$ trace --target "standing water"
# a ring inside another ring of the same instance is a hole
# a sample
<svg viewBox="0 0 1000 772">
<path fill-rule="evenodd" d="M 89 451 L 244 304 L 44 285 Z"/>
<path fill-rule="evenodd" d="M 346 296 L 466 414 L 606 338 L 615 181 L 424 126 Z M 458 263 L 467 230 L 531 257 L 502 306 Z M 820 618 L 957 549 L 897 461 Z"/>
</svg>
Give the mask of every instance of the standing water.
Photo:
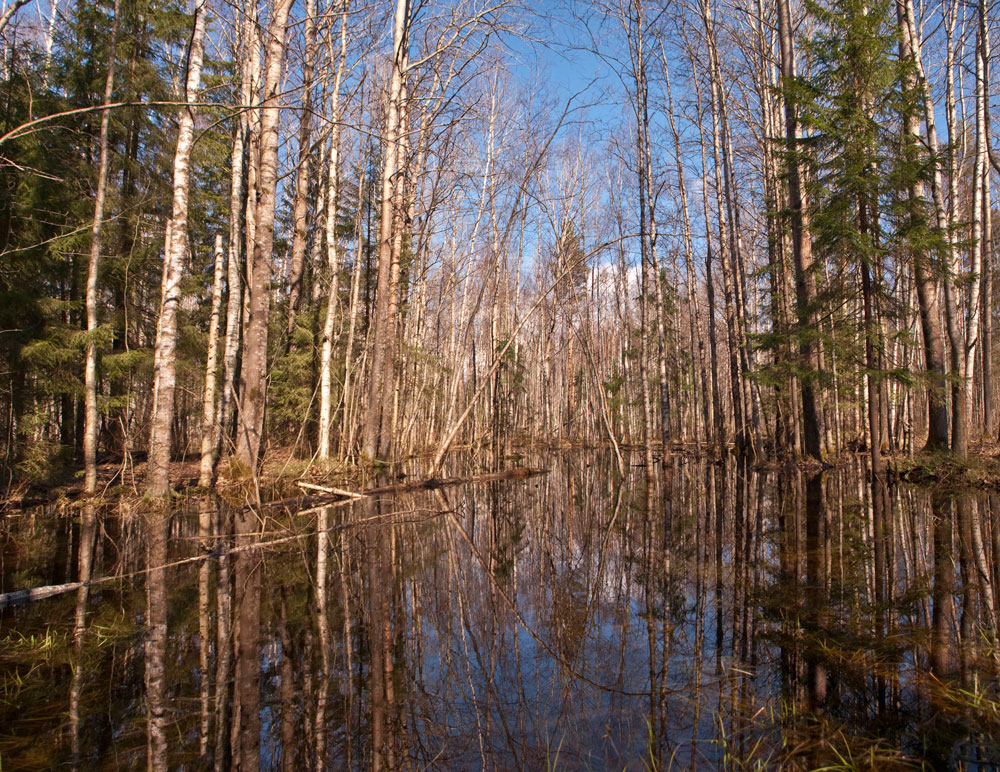
<svg viewBox="0 0 1000 772">
<path fill-rule="evenodd" d="M 81 573 L 118 578 L 4 610 L 0 626 L 0 769 L 126 769 L 148 765 L 154 769 L 656 770 L 685 769 L 997 769 L 1000 753 L 1000 699 L 996 683 L 1000 501 L 994 494 L 943 496 L 909 486 L 872 484 L 862 469 L 836 469 L 818 475 L 676 459 L 648 482 L 645 468 L 633 466 L 623 481 L 609 455 L 595 452 L 528 458 L 544 475 L 391 493 L 321 508 L 247 513 L 217 501 L 197 502 L 173 514 L 164 551 L 138 507 L 91 512 L 52 508 L 9 517 L 2 523 L 2 592 L 75 581 Z M 216 537 L 241 521 L 253 525 L 236 538 Z M 166 636 L 150 634 L 149 619 L 166 619 Z"/>
</svg>

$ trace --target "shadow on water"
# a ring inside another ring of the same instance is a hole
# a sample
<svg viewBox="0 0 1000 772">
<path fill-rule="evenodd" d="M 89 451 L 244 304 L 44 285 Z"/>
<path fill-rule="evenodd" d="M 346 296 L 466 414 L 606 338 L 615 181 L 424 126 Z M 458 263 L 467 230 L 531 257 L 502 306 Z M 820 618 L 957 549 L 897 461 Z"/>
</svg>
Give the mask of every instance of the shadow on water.
<svg viewBox="0 0 1000 772">
<path fill-rule="evenodd" d="M 871 478 L 862 467 L 810 474 L 676 460 L 649 478 L 641 467 L 623 482 L 611 455 L 595 452 L 525 459 L 531 466 L 551 468 L 543 477 L 401 492 L 297 512 L 254 512 L 208 498 L 171 513 L 116 509 L 46 510 L 8 518 L 2 526 L 2 591 L 110 576 L 121 577 L 4 611 L 0 624 L 0 757 L 3 769 L 108 768 L 281 770 L 508 769 L 998 769 L 1000 704 L 996 681 L 1000 512 L 995 494 L 948 497 Z"/>
</svg>

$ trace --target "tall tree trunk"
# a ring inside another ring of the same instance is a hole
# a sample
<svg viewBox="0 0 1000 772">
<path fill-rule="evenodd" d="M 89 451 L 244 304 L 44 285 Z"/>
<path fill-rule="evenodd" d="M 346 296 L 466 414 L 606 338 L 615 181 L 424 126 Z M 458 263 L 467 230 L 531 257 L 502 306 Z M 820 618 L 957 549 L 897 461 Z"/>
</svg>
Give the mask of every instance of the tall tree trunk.
<svg viewBox="0 0 1000 772">
<path fill-rule="evenodd" d="M 652 177 L 652 153 L 649 132 L 648 77 L 646 69 L 645 32 L 645 16 L 643 3 L 636 5 L 636 31 L 629 34 L 632 64 L 636 90 L 637 135 L 640 194 L 640 237 L 643 241 L 645 259 L 642 271 L 645 322 L 642 334 L 649 355 L 648 336 L 655 331 L 660 417 L 660 439 L 665 453 L 671 436 L 669 388 L 666 360 L 666 339 L 663 294 L 657 252 L 657 230 L 655 210 L 655 195 Z M 656 327 L 648 326 L 651 302 Z M 651 367 L 651 359 L 645 359 L 645 367 Z"/>
<path fill-rule="evenodd" d="M 979 335 L 982 301 L 982 270 L 984 253 L 983 232 L 984 210 L 984 188 L 988 172 L 987 160 L 985 63 L 986 43 L 985 3 L 980 0 L 976 40 L 975 91 L 975 143 L 971 222 L 970 271 L 972 277 L 969 287 L 968 311 L 965 346 L 964 392 L 965 406 L 964 419 L 967 427 L 971 425 L 972 417 L 974 385 L 974 365 L 979 345 Z"/>
<path fill-rule="evenodd" d="M 293 235 L 289 276 L 289 302 L 286 333 L 286 348 L 294 348 L 295 323 L 301 300 L 307 236 L 307 214 L 310 176 L 310 160 L 312 155 L 311 134 L 313 115 L 313 80 L 315 56 L 316 18 L 316 0 L 306 0 L 304 24 L 304 56 L 302 68 L 302 87 L 303 91 L 299 131 L 299 159 L 296 174 L 293 209 Z M 332 118 L 336 126 L 336 113 Z"/>
<path fill-rule="evenodd" d="M 800 335 L 799 354 L 803 365 L 811 370 L 800 377 L 803 443 L 806 453 L 816 460 L 820 460 L 822 453 L 822 431 L 816 399 L 814 377 L 818 369 L 819 355 L 818 346 L 810 332 L 816 325 L 812 308 L 816 293 L 808 206 L 798 158 L 798 144 L 800 136 L 799 121 L 794 103 L 787 97 L 784 101 L 789 204 L 796 291 L 796 313 Z M 795 62 L 789 0 L 777 0 L 778 32 L 780 52 L 780 68 L 783 79 L 787 82 L 795 78 Z"/>
<path fill-rule="evenodd" d="M 640 269 L 640 343 L 639 372 L 643 412 L 643 432 L 646 470 L 647 476 L 653 473 L 654 414 L 650 382 L 651 352 L 650 337 L 653 333 L 651 314 L 654 294 L 653 285 L 654 280 L 651 250 L 653 242 L 651 221 L 652 207 L 649 199 L 650 185 L 648 179 L 650 171 L 648 139 L 648 94 L 645 59 L 643 3 L 635 4 L 635 15 L 624 13 L 621 20 L 627 36 L 635 91 L 635 104 L 638 183 L 639 207 Z"/>
<path fill-rule="evenodd" d="M 647 169 L 646 173 L 647 203 L 649 211 L 649 245 L 654 294 L 654 311 L 656 318 L 657 352 L 660 416 L 661 421 L 660 432 L 663 452 L 666 453 L 672 434 L 670 410 L 670 387 L 668 377 L 667 357 L 666 308 L 663 285 L 657 249 L 657 230 L 651 166 L 651 156 L 648 127 L 648 114 L 643 121 L 644 144 L 646 148 L 645 158 Z"/>
<path fill-rule="evenodd" d="M 729 359 L 730 395 L 734 426 L 734 443 L 736 450 L 742 454 L 746 441 L 746 427 L 742 385 L 742 370 L 739 360 L 739 337 L 734 286 L 735 280 L 735 261 L 733 227 L 725 201 L 727 184 L 724 178 L 725 167 L 722 158 L 722 91 L 721 74 L 714 65 L 709 69 L 710 103 L 712 126 L 713 176 L 718 232 L 718 254 L 721 266 Z M 709 57 L 714 63 L 714 30 L 710 11 L 709 0 L 702 0 L 702 16 L 710 51 Z"/>
<path fill-rule="evenodd" d="M 49 69 L 51 65 L 55 34 L 56 22 L 59 16 L 58 12 L 59 0 L 52 0 L 49 9 L 49 16 L 47 27 L 44 47 L 45 55 L 42 67 L 43 87 L 47 87 L 49 83 L 49 78 L 50 74 Z"/>
<path fill-rule="evenodd" d="M 222 235 L 217 233 L 215 240 L 213 289 L 205 376 L 199 485 L 203 487 L 209 487 L 213 480 L 219 432 L 219 415 L 216 403 L 218 388 L 218 348 L 222 299 L 223 278 L 225 271 L 225 254 Z"/>
<path fill-rule="evenodd" d="M 410 169 L 406 83 L 404 78 L 399 99 L 399 123 L 397 131 L 396 170 L 393 182 L 392 205 L 392 235 L 390 267 L 388 311 L 384 328 L 385 355 L 383 365 L 384 376 L 382 386 L 382 423 L 379 442 L 378 455 L 389 459 L 393 447 L 399 440 L 397 433 L 400 367 L 398 363 L 399 329 L 399 306 L 404 299 L 400 296 L 400 282 L 404 231 L 408 226 L 406 211 L 406 190 L 410 176 L 418 171 Z"/>
<path fill-rule="evenodd" d="M 384 414 L 384 402 L 395 381 L 393 355 L 395 327 L 393 297 L 398 297 L 398 287 L 393 286 L 393 276 L 398 284 L 398 254 L 394 254 L 396 184 L 402 184 L 398 174 L 400 163 L 400 130 L 404 80 L 408 59 L 408 40 L 410 5 L 409 0 L 396 0 L 393 34 L 393 55 L 384 132 L 384 156 L 380 188 L 378 272 L 375 321 L 367 412 L 365 418 L 362 447 L 363 454 L 370 460 L 375 459 L 387 440 L 386 434 L 391 417 Z"/>
<path fill-rule="evenodd" d="M 223 365 L 224 375 L 222 394 L 219 404 L 218 433 L 213 446 L 213 465 L 218 461 L 223 437 L 229 438 L 232 430 L 234 397 L 239 386 L 238 360 L 243 324 L 243 273 L 244 267 L 243 234 L 244 206 L 250 207 L 247 198 L 245 153 L 251 128 L 251 116 L 247 109 L 253 99 L 252 66 L 251 59 L 256 49 L 256 27 L 250 14 L 244 13 L 240 48 L 240 96 L 243 107 L 235 124 L 231 161 L 228 261 L 227 280 L 226 340 Z"/>
<path fill-rule="evenodd" d="M 333 417 L 332 386 L 333 337 L 338 297 L 339 260 L 337 238 L 337 209 L 339 201 L 338 189 L 340 132 L 338 123 L 340 114 L 339 101 L 341 83 L 346 57 L 346 32 L 348 1 L 344 0 L 341 18 L 341 31 L 340 50 L 332 96 L 331 113 L 333 123 L 327 180 L 326 242 L 327 250 L 327 266 L 330 276 L 330 280 L 321 346 L 320 377 L 320 405 L 318 435 L 318 457 L 325 460 L 330 457 L 331 434 Z M 359 184 L 359 200 L 363 195 L 363 178 Z M 345 377 L 345 390 L 348 385 Z"/>
<path fill-rule="evenodd" d="M 276 0 L 271 19 L 266 50 L 261 98 L 260 149 L 256 195 L 256 218 L 249 284 L 249 305 L 244 349 L 245 353 L 240 382 L 240 406 L 236 445 L 236 460 L 250 473 L 256 472 L 263 432 L 267 385 L 268 318 L 270 307 L 271 272 L 276 189 L 278 170 L 278 133 L 280 113 L 279 96 L 287 23 L 292 0 Z"/>
<path fill-rule="evenodd" d="M 114 84 L 120 1 L 116 0 L 114 4 L 111 37 L 108 54 L 100 128 L 98 174 L 94 206 L 94 219 L 91 231 L 91 243 L 86 292 L 87 338 L 85 370 L 85 421 L 83 442 L 85 469 L 85 493 L 89 495 L 96 493 L 97 475 L 96 456 L 97 452 L 99 415 L 97 401 L 97 370 L 98 286 L 104 212 L 109 169 L 109 138 L 112 95 Z"/>
<path fill-rule="evenodd" d="M 928 427 L 927 450 L 940 450 L 948 447 L 948 421 L 946 389 L 945 354 L 937 286 L 925 252 L 918 247 L 912 251 L 912 264 L 917 294 L 926 368 L 929 375 L 928 402 Z M 913 64 L 912 74 L 907 75 L 907 88 L 915 88 L 918 84 L 918 74 L 922 74 L 918 51 L 919 41 L 915 42 L 909 19 L 912 15 L 912 0 L 897 0 L 897 20 L 900 39 L 900 58 Z M 905 151 L 909 157 L 920 152 L 920 115 L 914 110 L 905 115 Z M 914 183 L 909 189 L 911 225 L 917 225 L 915 218 L 920 218 L 925 195 L 922 183 Z"/>
<path fill-rule="evenodd" d="M 993 282 L 994 278 L 993 263 L 992 225 L 990 177 L 990 168 L 988 163 L 984 170 L 983 191 L 983 225 L 981 238 L 983 274 L 982 285 L 982 360 L 983 430 L 986 438 L 994 435 L 993 426 L 995 422 L 995 391 L 993 381 L 994 364 L 993 345 Z"/>
<path fill-rule="evenodd" d="M 242 296 L 242 321 L 241 336 L 245 347 L 250 319 L 251 286 L 253 281 L 253 258 L 256 233 L 260 167 L 261 99 L 261 58 L 260 54 L 264 33 L 260 21 L 259 8 L 254 0 L 243 0 L 244 53 L 246 70 L 244 114 L 246 121 L 245 201 L 243 237 L 244 267 L 244 290 Z M 236 392 L 239 397 L 238 384 Z"/>
<path fill-rule="evenodd" d="M 153 406 L 146 483 L 147 493 L 152 496 L 165 496 L 169 490 L 169 469 L 172 447 L 172 430 L 176 381 L 177 316 L 180 304 L 180 283 L 187 252 L 187 230 L 190 159 L 194 138 L 195 106 L 200 86 L 207 11 L 204 0 L 197 0 L 194 12 L 194 27 L 189 48 L 184 100 L 188 104 L 181 113 L 173 169 L 173 207 L 165 242 L 161 307 L 156 340 Z"/>
<path fill-rule="evenodd" d="M 726 444 L 726 427 L 721 397 L 718 343 L 715 284 L 713 271 L 714 253 L 711 218 L 708 197 L 708 186 L 702 183 L 702 212 L 705 225 L 706 257 L 705 263 L 709 345 L 710 351 L 710 373 L 714 435 L 713 440 L 718 447 L 724 448 Z M 696 91 L 702 175 L 705 180 L 708 176 L 706 142 L 704 128 L 704 113 L 700 83 L 695 70 L 693 76 Z"/>
<path fill-rule="evenodd" d="M 992 437 L 994 419 L 993 354 L 993 296 L 992 229 L 989 152 L 990 148 L 989 123 L 990 97 L 989 66 L 990 58 L 990 27 L 984 0 L 979 1 L 979 34 L 982 64 L 981 78 L 983 123 L 982 207 L 982 228 L 980 237 L 982 274 L 982 365 L 983 427 L 985 437 Z"/>
<path fill-rule="evenodd" d="M 698 417 L 699 369 L 696 361 L 698 309 L 694 263 L 694 251 L 680 137 L 676 122 L 670 82 L 668 60 L 661 46 L 661 56 L 667 100 L 667 115 L 674 146 L 674 157 L 678 186 L 678 197 L 680 202 L 682 217 L 682 232 L 688 311 L 688 325 L 689 351 L 691 359 L 692 432 L 697 448 L 700 442 L 698 431 Z"/>
<path fill-rule="evenodd" d="M 765 206 L 769 212 L 780 212 L 786 207 L 787 197 L 781 183 L 780 159 L 773 142 L 766 139 L 779 136 L 781 95 L 777 90 L 777 73 L 771 62 L 775 38 L 772 29 L 767 24 L 762 0 L 755 0 L 756 17 L 754 24 L 757 41 L 758 67 L 755 79 L 759 96 L 762 135 L 761 150 L 761 175 L 763 182 Z M 787 251 L 788 243 L 786 230 L 776 217 L 767 217 L 767 263 L 770 288 L 770 312 L 773 330 L 783 334 L 791 328 Z M 798 388 L 794 375 L 790 373 L 775 384 L 774 448 L 780 453 L 797 453 L 802 449 L 796 442 L 797 403 L 795 396 Z M 796 350 L 789 340 L 778 344 L 774 354 L 777 361 L 793 362 Z"/>
<path fill-rule="evenodd" d="M 347 337 L 344 356 L 344 384 L 340 402 L 343 406 L 345 430 L 341 435 L 340 453 L 342 457 L 353 451 L 357 428 L 352 407 L 353 398 L 352 377 L 354 373 L 354 351 L 357 326 L 356 320 L 360 299 L 361 267 L 364 242 L 360 237 L 357 242 L 351 281 L 350 301 L 347 314 Z M 355 230 L 360 233 L 363 217 L 365 189 L 365 179 L 363 176 L 358 185 L 358 201 L 355 219 Z M 362 154 L 362 168 L 365 168 L 369 153 L 367 147 Z"/>
<path fill-rule="evenodd" d="M 731 383 L 734 418 L 736 425 L 735 445 L 738 453 L 755 452 L 755 434 L 759 421 L 753 388 L 749 378 L 750 368 L 750 354 L 746 333 L 745 269 L 743 264 L 738 205 L 736 197 L 726 93 L 718 50 L 710 0 L 702 0 L 701 7 L 709 55 L 709 71 L 713 117 L 713 147 L 716 170 L 715 177 L 720 233 L 720 252 L 723 268 L 727 324 L 730 340 Z"/>
<path fill-rule="evenodd" d="M 861 261 L 861 272 L 865 351 L 868 418 L 872 479 L 876 481 L 883 470 L 882 455 L 883 432 L 882 417 L 882 396 L 879 388 L 881 377 L 876 380 L 876 373 L 882 370 L 879 354 L 880 343 L 876 344 L 880 337 L 880 327 L 876 312 L 878 279 L 873 280 L 872 272 L 873 264 L 862 256 Z M 871 238 L 871 222 L 875 219 L 864 202 L 858 202 L 859 232 Z"/>
<path fill-rule="evenodd" d="M 935 173 L 935 187 L 937 191 L 939 228 L 943 226 L 948 239 L 948 255 L 944 273 L 946 277 L 944 288 L 946 320 L 950 342 L 952 387 L 952 451 L 955 456 L 965 459 L 968 449 L 968 427 L 966 406 L 964 340 L 961 332 L 957 296 L 958 288 L 946 278 L 954 274 L 957 268 L 956 241 L 952 226 L 958 219 L 958 184 L 955 146 L 950 143 L 947 150 L 949 188 L 947 198 L 950 208 L 945 216 L 945 195 L 940 173 Z M 957 125 L 955 111 L 955 92 L 954 73 L 955 65 L 954 36 L 958 4 L 956 0 L 946 8 L 946 77 L 945 100 L 946 125 L 949 137 L 956 137 Z M 934 112 L 929 85 L 925 85 L 925 123 L 928 128 L 929 140 L 936 139 L 936 130 L 930 135 L 934 125 Z M 936 144 L 931 144 L 931 151 L 936 150 Z"/>
</svg>

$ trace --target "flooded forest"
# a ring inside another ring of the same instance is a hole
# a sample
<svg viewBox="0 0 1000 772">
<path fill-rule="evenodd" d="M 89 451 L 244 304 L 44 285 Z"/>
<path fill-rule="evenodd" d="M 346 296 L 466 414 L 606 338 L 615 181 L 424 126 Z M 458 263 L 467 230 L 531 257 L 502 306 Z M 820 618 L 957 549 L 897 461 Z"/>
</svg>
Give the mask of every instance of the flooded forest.
<svg viewBox="0 0 1000 772">
<path fill-rule="evenodd" d="M 1000 770 L 1000 400 L 993 379 L 997 351 L 992 189 L 1000 174 L 992 121 L 997 9 L 991 0 L 140 0 L 3 0 L 0 28 L 0 770 L 758 770 Z"/>
</svg>

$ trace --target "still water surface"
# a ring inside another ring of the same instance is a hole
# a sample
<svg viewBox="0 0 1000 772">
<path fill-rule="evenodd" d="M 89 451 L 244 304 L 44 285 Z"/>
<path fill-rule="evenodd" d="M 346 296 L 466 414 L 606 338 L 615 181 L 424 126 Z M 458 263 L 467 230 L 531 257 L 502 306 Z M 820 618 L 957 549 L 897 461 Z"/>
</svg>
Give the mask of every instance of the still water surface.
<svg viewBox="0 0 1000 772">
<path fill-rule="evenodd" d="M 130 769 L 154 769 L 649 770 L 688 769 L 999 769 L 1000 753 L 996 650 L 1000 557 L 1000 498 L 986 493 L 947 498 L 904 485 L 872 485 L 860 467 L 807 477 L 796 471 L 673 460 L 651 480 L 635 465 L 623 481 L 607 453 L 532 456 L 521 463 L 550 470 L 541 476 L 405 492 L 304 512 L 243 513 L 222 501 L 196 501 L 172 515 L 166 544 L 157 544 L 139 507 L 98 512 L 52 509 L 8 517 L 2 524 L 2 591 L 74 581 L 83 574 L 126 577 L 3 612 L 0 622 L 0 769 Z M 209 531 L 254 530 L 233 540 L 198 531 Z M 480 461 L 454 472 L 493 471 Z"/>
</svg>

